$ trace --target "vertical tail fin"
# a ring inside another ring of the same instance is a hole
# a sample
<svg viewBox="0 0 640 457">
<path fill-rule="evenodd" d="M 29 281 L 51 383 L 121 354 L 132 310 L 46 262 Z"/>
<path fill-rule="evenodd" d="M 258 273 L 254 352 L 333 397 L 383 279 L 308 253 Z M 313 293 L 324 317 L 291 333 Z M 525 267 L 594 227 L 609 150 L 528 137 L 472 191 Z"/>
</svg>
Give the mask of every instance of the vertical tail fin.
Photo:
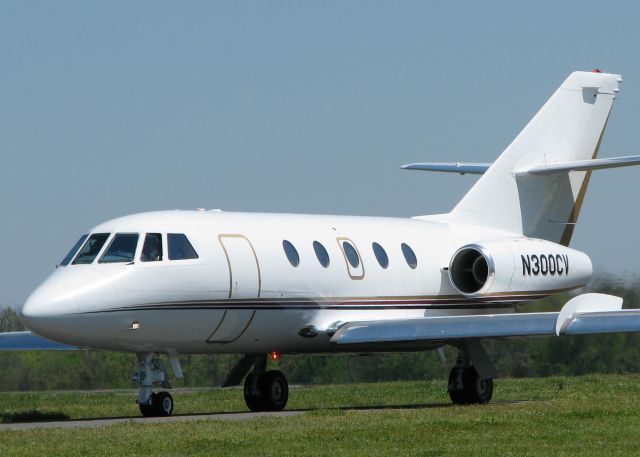
<svg viewBox="0 0 640 457">
<path fill-rule="evenodd" d="M 515 171 L 536 165 L 591 159 L 596 158 L 610 111 L 621 81 L 620 75 L 593 72 L 573 72 L 527 125 L 463 198 L 451 212 L 450 217 L 458 221 L 488 226 L 565 244 L 569 244 L 589 181 L 591 171 L 575 171 L 541 176 L 520 174 Z"/>
</svg>

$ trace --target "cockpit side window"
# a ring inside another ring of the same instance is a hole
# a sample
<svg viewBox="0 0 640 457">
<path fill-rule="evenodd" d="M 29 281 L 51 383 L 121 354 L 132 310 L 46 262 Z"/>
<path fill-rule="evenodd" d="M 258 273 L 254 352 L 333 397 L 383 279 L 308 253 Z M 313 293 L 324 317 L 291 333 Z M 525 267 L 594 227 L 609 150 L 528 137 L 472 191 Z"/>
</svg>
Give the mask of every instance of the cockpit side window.
<svg viewBox="0 0 640 457">
<path fill-rule="evenodd" d="M 140 261 L 145 262 L 162 261 L 163 257 L 162 239 L 162 235 L 159 233 L 147 233 L 145 239 L 143 246 Z"/>
<path fill-rule="evenodd" d="M 139 235 L 130 233 L 117 233 L 114 237 L 107 249 L 99 261 L 99 263 L 126 263 L 133 262 L 138 242 Z"/>
<path fill-rule="evenodd" d="M 85 241 L 87 239 L 88 235 L 89 234 L 85 234 L 80 237 L 80 238 L 75 244 L 63 260 L 61 261 L 60 266 L 66 266 L 70 263 L 74 256 Z"/>
<path fill-rule="evenodd" d="M 94 260 L 102 248 L 104 244 L 109 237 L 110 233 L 97 233 L 91 235 L 87 240 L 76 257 L 72 264 L 91 264 Z"/>
<path fill-rule="evenodd" d="M 198 255 L 187 238 L 184 234 L 175 234 L 169 233 L 167 236 L 169 260 L 175 260 L 198 259 Z"/>
</svg>

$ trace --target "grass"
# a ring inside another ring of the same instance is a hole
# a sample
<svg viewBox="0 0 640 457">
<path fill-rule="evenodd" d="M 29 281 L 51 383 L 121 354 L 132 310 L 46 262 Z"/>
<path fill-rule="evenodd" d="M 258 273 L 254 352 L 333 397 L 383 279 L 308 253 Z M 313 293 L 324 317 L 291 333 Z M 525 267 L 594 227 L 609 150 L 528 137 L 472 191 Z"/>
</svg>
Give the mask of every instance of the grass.
<svg viewBox="0 0 640 457">
<path fill-rule="evenodd" d="M 599 375 L 595 376 L 524 379 L 502 379 L 497 381 L 494 400 L 491 404 L 465 407 L 451 406 L 442 381 L 385 383 L 319 386 L 292 389 L 288 409 L 309 409 L 305 416 L 278 418 L 260 418 L 243 421 L 222 421 L 212 420 L 158 424 L 129 423 L 94 429 L 48 429 L 0 432 L 0 455 L 87 455 L 145 455 L 180 456 L 184 455 L 265 456 L 348 456 L 535 455 L 570 455 L 591 456 L 614 455 L 640 455 L 637 443 L 640 431 L 640 375 Z M 0 393 L 0 420 L 14 421 L 54 417 L 85 418 L 138 416 L 134 391 L 105 392 Z M 245 411 L 240 389 L 175 392 L 176 414 Z"/>
</svg>

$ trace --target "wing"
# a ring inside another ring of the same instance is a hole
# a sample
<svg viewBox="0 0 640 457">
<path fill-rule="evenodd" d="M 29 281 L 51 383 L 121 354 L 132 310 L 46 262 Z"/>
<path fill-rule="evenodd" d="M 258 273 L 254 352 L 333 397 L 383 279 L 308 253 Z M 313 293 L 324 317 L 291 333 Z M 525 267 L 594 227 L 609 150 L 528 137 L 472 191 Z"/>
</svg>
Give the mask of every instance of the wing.
<svg viewBox="0 0 640 457">
<path fill-rule="evenodd" d="M 397 320 L 350 322 L 341 326 L 331 338 L 331 342 L 336 345 L 395 346 L 429 345 L 438 342 L 469 339 L 555 335 L 568 335 L 631 332 L 640 332 L 640 309 L 622 310 L 622 298 L 601 294 L 583 294 L 567 302 L 560 312 L 540 313 L 513 313 L 509 314 L 430 317 Z"/>
<path fill-rule="evenodd" d="M 37 335 L 29 331 L 20 331 L 18 332 L 12 332 L 0 333 L 0 351 L 34 350 L 44 350 L 48 351 L 57 350 L 79 350 L 79 348 L 52 341 Z"/>
</svg>

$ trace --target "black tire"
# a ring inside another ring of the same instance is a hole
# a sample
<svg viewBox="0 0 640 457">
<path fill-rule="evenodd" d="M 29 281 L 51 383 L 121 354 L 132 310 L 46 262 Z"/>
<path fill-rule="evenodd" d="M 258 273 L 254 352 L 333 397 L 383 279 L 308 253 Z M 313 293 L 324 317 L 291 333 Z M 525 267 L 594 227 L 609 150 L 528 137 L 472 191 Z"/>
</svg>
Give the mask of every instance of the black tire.
<svg viewBox="0 0 640 457">
<path fill-rule="evenodd" d="M 139 408 L 141 413 L 143 417 L 153 417 L 155 414 L 152 405 L 140 404 L 139 403 Z"/>
<path fill-rule="evenodd" d="M 165 417 L 170 416 L 173 412 L 174 407 L 174 403 L 172 397 L 167 391 L 162 391 L 157 393 L 152 394 L 151 401 L 152 406 L 153 410 L 155 416 L 161 417 Z"/>
<path fill-rule="evenodd" d="M 465 389 L 468 400 L 469 398 L 469 403 L 475 403 L 482 404 L 487 403 L 491 400 L 493 391 L 493 384 L 492 379 L 484 379 L 476 371 L 475 367 L 471 366 L 468 370 L 465 376 Z"/>
<path fill-rule="evenodd" d="M 247 407 L 254 412 L 264 411 L 266 407 L 264 403 L 260 389 L 260 380 L 261 376 L 256 374 L 250 374 L 245 378 L 244 389 L 244 397 Z"/>
<path fill-rule="evenodd" d="M 265 373 L 260 377 L 259 383 L 262 396 L 263 405 L 266 411 L 280 411 L 284 409 L 288 400 L 288 383 L 284 375 L 278 371 L 273 370 Z"/>
<path fill-rule="evenodd" d="M 449 374 L 448 383 L 448 391 L 450 398 L 454 404 L 467 404 L 471 403 L 469 392 L 467 388 L 468 382 L 467 383 L 468 375 L 463 368 L 457 367 L 453 367 Z M 463 370 L 462 377 L 462 386 L 458 386 L 456 382 L 458 378 L 460 370 Z"/>
</svg>

